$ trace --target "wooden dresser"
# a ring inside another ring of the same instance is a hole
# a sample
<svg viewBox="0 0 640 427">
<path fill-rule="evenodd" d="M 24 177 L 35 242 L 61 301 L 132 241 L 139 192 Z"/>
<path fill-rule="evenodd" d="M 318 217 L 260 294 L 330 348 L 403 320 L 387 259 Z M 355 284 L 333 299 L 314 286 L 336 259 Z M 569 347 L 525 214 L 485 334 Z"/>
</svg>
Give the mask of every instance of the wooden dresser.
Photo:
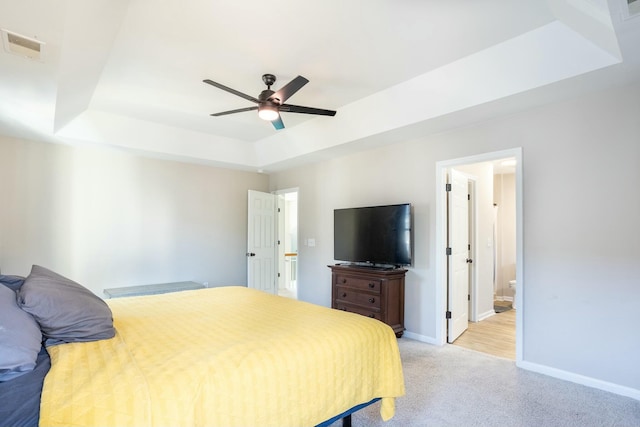
<svg viewBox="0 0 640 427">
<path fill-rule="evenodd" d="M 404 330 L 404 299 L 405 269 L 378 269 L 337 264 L 329 266 L 332 272 L 332 308 L 356 313 L 379 320 L 389 325 L 394 331 L 397 337 L 401 337 Z"/>
</svg>

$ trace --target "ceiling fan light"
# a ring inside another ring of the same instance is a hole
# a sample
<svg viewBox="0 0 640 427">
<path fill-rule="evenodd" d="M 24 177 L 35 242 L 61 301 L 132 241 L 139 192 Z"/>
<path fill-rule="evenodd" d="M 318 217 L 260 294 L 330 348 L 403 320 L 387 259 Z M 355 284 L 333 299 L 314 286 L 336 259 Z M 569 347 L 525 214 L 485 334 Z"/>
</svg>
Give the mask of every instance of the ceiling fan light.
<svg viewBox="0 0 640 427">
<path fill-rule="evenodd" d="M 278 110 L 275 106 L 271 105 L 263 105 L 259 107 L 258 112 L 258 116 L 262 119 L 267 121 L 271 121 L 276 120 L 279 116 Z"/>
</svg>

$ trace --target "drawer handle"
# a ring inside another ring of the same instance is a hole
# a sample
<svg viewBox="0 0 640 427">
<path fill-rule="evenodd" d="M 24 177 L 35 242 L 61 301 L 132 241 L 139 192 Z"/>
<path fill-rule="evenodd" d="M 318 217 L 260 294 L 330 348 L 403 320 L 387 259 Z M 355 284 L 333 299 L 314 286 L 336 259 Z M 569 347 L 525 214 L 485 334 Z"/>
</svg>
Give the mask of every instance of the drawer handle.
<svg viewBox="0 0 640 427">
<path fill-rule="evenodd" d="M 371 318 L 375 318 L 375 314 L 373 313 L 371 313 L 367 316 Z"/>
<path fill-rule="evenodd" d="M 373 289 L 375 286 L 375 284 L 373 283 L 369 283 L 369 288 Z"/>
<path fill-rule="evenodd" d="M 375 302 L 375 298 L 371 297 L 373 298 L 369 298 L 369 302 L 371 303 L 374 303 Z"/>
<path fill-rule="evenodd" d="M 345 278 L 343 278 L 342 281 L 342 283 L 347 283 L 347 279 Z"/>
<path fill-rule="evenodd" d="M 348 295 L 345 293 L 343 293 L 342 296 L 344 298 Z"/>
</svg>

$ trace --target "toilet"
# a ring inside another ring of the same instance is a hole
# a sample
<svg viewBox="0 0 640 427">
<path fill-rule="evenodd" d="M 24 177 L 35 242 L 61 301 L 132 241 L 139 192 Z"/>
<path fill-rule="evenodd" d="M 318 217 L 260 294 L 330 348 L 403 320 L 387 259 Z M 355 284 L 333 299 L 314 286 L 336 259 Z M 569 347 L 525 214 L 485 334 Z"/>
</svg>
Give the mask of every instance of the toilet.
<svg viewBox="0 0 640 427">
<path fill-rule="evenodd" d="M 509 286 L 513 291 L 513 299 L 512 306 L 515 311 L 516 307 L 516 280 L 510 280 L 509 282 Z"/>
</svg>

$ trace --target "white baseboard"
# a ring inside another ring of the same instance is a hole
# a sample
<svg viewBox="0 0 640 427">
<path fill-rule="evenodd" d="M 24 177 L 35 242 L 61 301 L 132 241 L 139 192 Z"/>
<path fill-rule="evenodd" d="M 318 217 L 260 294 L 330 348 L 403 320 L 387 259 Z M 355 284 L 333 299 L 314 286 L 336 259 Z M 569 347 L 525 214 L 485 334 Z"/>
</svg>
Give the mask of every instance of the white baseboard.
<svg viewBox="0 0 640 427">
<path fill-rule="evenodd" d="M 441 345 L 440 343 L 436 342 L 436 340 L 432 337 L 430 337 L 418 334 L 408 331 L 405 330 L 403 334 L 403 338 L 404 337 L 418 341 L 424 342 L 430 344 L 437 345 Z"/>
<path fill-rule="evenodd" d="M 574 373 L 526 361 L 515 362 L 519 368 L 543 374 L 552 377 L 598 389 L 619 395 L 629 397 L 640 401 L 640 390 L 605 381 L 600 380 Z M 437 342 L 434 338 L 414 333 L 409 331 L 405 331 L 403 337 L 439 346 L 443 345 Z"/>
<path fill-rule="evenodd" d="M 492 309 L 478 315 L 478 322 L 486 319 L 496 314 L 496 312 Z"/>
<path fill-rule="evenodd" d="M 640 400 L 640 390 L 597 379 L 558 369 L 525 361 L 515 363 L 517 366 L 523 369 L 536 372 L 553 377 L 583 385 L 620 395 Z"/>
</svg>

